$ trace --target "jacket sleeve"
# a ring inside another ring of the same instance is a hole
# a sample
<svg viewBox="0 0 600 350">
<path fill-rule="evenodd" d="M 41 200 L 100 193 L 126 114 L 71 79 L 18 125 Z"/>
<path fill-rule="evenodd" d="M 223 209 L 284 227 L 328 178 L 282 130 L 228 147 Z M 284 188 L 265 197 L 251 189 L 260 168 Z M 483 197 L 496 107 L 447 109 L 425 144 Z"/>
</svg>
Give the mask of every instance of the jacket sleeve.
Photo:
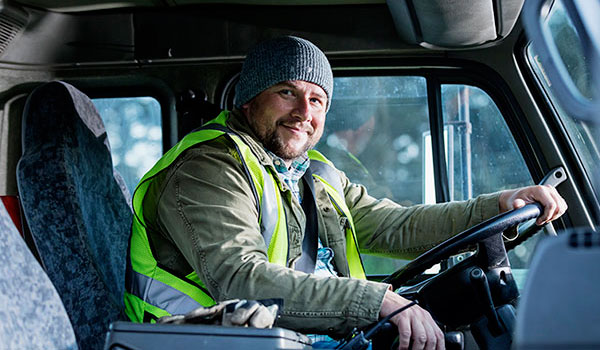
<svg viewBox="0 0 600 350">
<path fill-rule="evenodd" d="M 346 203 L 351 212 L 355 225 L 358 242 L 361 252 L 376 255 L 407 259 L 412 259 L 450 237 L 499 213 L 498 201 L 499 193 L 481 195 L 474 199 L 458 202 L 452 202 L 430 205 L 419 205 L 404 207 L 387 199 L 376 199 L 368 195 L 367 191 L 363 186 L 352 183 L 340 172 L 345 193 Z"/>
<path fill-rule="evenodd" d="M 355 327 L 363 327 L 377 321 L 382 300 L 388 285 L 379 283 L 345 278 L 325 278 L 307 274 L 268 262 L 266 245 L 260 231 L 257 208 L 251 188 L 235 151 L 205 144 L 197 148 L 188 150 L 185 161 L 177 163 L 177 167 L 167 181 L 159 200 L 158 215 L 161 225 L 204 283 L 215 300 L 220 301 L 235 298 L 253 299 L 284 298 L 284 309 L 277 325 L 308 333 L 326 333 L 334 335 L 345 335 Z"/>
</svg>

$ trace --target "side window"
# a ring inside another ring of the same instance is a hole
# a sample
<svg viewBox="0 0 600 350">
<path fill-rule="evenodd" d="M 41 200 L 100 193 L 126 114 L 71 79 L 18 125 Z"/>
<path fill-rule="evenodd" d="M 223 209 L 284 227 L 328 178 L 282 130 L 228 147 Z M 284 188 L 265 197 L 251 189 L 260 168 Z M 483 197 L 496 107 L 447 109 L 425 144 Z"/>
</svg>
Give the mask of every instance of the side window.
<svg viewBox="0 0 600 350">
<path fill-rule="evenodd" d="M 568 112 L 563 107 L 558 99 L 560 91 L 555 90 L 546 73 L 546 69 L 532 45 L 527 45 L 526 52 L 526 58 L 529 62 L 533 72 L 551 104 L 554 108 L 566 131 L 576 153 L 579 158 L 585 172 L 589 179 L 594 179 L 597 165 L 600 164 L 600 148 L 597 141 L 600 134 L 600 129 L 597 123 L 586 122 Z M 583 96 L 590 99 L 593 94 L 591 75 L 589 65 L 592 60 L 586 57 L 582 44 L 582 39 L 567 14 L 562 1 L 555 1 L 548 15 L 545 20 L 559 55 L 570 79 L 571 79 L 575 89 Z M 592 180 L 592 185 L 597 186 L 597 182 Z"/>
<path fill-rule="evenodd" d="M 162 155 L 162 141 L 161 108 L 159 102 L 151 97 L 127 97 L 125 98 L 106 98 L 92 99 L 104 122 L 111 147 L 112 160 L 115 167 L 123 177 L 128 188 L 132 194 L 140 178 L 147 172 Z"/>
<path fill-rule="evenodd" d="M 598 137 L 600 130 L 598 123 L 582 120 L 586 111 L 574 113 L 573 106 L 580 106 L 583 100 L 593 101 L 594 92 L 594 83 L 591 65 L 594 61 L 589 55 L 585 43 L 588 39 L 583 32 L 579 32 L 567 12 L 565 6 L 566 1 L 554 0 L 548 11 L 541 20 L 542 25 L 552 39 L 548 48 L 540 47 L 544 51 L 536 52 L 535 42 L 527 44 L 524 54 L 529 66 L 549 104 L 556 114 L 565 131 L 572 146 L 572 150 L 579 161 L 579 168 L 590 181 L 598 194 L 597 172 L 600 161 L 600 148 L 598 144 Z M 509 254 L 512 265 L 514 255 L 528 258 L 536 243 L 536 236 L 515 248 L 513 255 Z M 563 73 L 558 76 L 552 74 L 553 69 L 557 74 L 561 69 Z M 582 99 L 574 104 L 576 98 Z M 542 40 L 539 36 L 533 40 Z"/>
</svg>

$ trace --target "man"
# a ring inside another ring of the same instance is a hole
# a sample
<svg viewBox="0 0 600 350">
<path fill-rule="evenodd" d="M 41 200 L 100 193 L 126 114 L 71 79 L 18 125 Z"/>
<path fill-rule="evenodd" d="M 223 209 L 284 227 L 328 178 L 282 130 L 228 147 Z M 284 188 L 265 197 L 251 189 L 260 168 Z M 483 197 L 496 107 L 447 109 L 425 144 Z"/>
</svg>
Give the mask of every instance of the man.
<svg viewBox="0 0 600 350">
<path fill-rule="evenodd" d="M 284 307 L 277 325 L 308 333 L 326 333 L 336 336 L 346 335 L 352 328 L 366 326 L 407 304 L 407 300 L 392 292 L 388 285 L 365 280 L 356 244 L 364 251 L 400 257 L 413 257 L 468 227 L 503 211 L 534 201 L 541 202 L 546 209 L 537 224 L 543 224 L 559 217 L 566 209 L 566 204 L 554 189 L 536 186 L 484 196 L 464 203 L 447 203 L 431 206 L 402 207 L 387 200 L 378 200 L 369 196 L 363 187 L 351 183 L 321 155 L 310 150 L 321 137 L 332 94 L 333 76 L 325 55 L 312 43 L 296 37 L 283 37 L 261 43 L 247 55 L 236 91 L 236 110 L 225 111 L 201 130 L 187 136 L 164 156 L 139 184 L 133 199 L 135 215 L 131 241 L 131 259 L 125 301 L 128 314 L 133 321 L 148 321 L 164 315 L 187 312 L 198 306 L 234 298 L 254 299 L 284 298 Z M 391 319 L 400 329 L 400 348 L 407 348 L 412 339 L 413 348 L 443 349 L 443 335 L 429 314 L 417 305 Z"/>
</svg>

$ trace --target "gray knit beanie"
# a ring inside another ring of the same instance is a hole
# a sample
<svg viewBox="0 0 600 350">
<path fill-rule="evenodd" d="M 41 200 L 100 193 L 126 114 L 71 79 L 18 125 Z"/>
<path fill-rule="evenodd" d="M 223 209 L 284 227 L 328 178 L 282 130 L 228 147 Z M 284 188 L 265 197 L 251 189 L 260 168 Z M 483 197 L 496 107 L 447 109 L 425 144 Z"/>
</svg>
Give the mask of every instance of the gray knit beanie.
<svg viewBox="0 0 600 350">
<path fill-rule="evenodd" d="M 333 74 L 329 63 L 324 53 L 316 46 L 307 40 L 292 36 L 285 36 L 261 42 L 250 51 L 245 59 L 235 93 L 235 107 L 240 107 L 265 90 L 274 85 L 285 81 L 296 80 L 301 80 L 319 85 L 327 95 L 327 110 L 329 109 L 333 87 Z"/>
</svg>

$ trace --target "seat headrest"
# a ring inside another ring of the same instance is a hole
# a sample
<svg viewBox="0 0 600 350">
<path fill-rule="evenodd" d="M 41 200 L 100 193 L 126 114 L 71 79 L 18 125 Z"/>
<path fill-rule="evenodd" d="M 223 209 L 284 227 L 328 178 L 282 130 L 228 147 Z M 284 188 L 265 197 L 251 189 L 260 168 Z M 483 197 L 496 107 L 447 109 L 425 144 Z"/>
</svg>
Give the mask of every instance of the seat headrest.
<svg viewBox="0 0 600 350">
<path fill-rule="evenodd" d="M 107 138 L 103 121 L 89 97 L 84 94 L 68 83 L 58 81 L 54 81 L 36 88 L 29 97 L 25 108 L 23 121 L 24 125 L 37 125 L 37 128 L 23 128 L 23 141 L 24 149 L 33 144 L 47 144 L 52 143 L 56 136 L 73 130 L 76 124 L 80 121 L 90 130 L 96 138 L 104 138 L 104 143 L 110 152 L 110 145 Z"/>
</svg>

